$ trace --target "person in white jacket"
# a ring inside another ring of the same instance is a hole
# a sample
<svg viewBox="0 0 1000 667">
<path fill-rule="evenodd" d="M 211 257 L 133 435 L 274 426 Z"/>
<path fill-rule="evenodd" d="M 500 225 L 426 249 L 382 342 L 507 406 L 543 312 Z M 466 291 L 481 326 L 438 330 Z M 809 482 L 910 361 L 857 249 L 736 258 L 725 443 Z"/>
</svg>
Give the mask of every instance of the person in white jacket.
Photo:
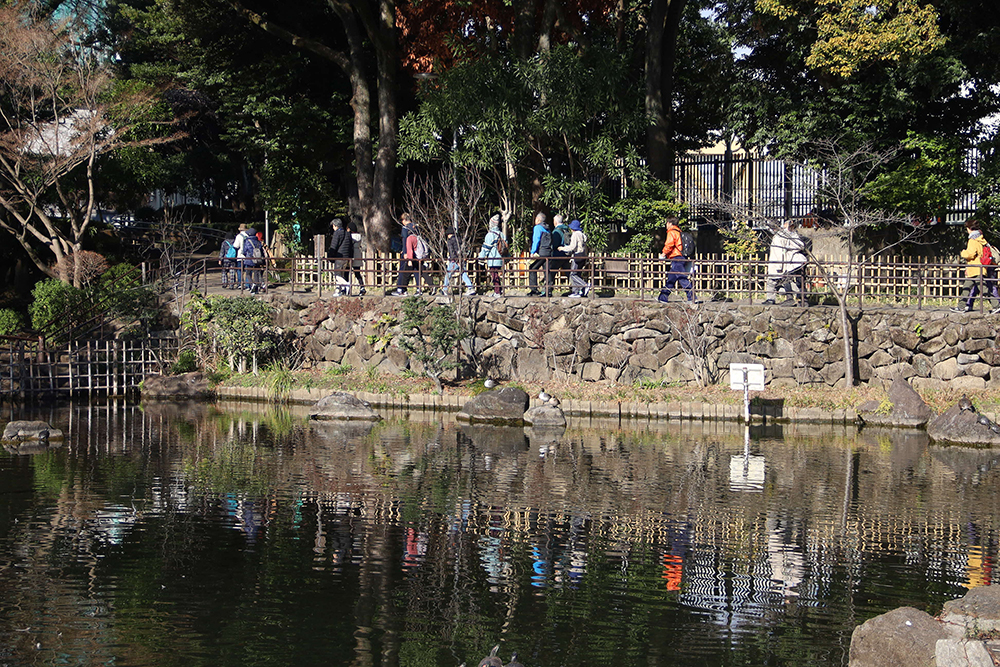
<svg viewBox="0 0 1000 667">
<path fill-rule="evenodd" d="M 768 273 L 766 283 L 766 299 L 763 304 L 773 305 L 779 288 L 798 296 L 804 305 L 804 268 L 807 262 L 805 251 L 805 241 L 797 231 L 794 221 L 786 219 L 774 234 L 769 248 L 768 265 Z"/>
<path fill-rule="evenodd" d="M 571 292 L 570 297 L 586 297 L 590 290 L 590 284 L 581 277 L 580 273 L 587 261 L 587 236 L 582 230 L 580 220 L 573 220 L 569 226 L 571 233 L 569 244 L 561 246 L 557 249 L 570 257 L 570 274 Z"/>
</svg>

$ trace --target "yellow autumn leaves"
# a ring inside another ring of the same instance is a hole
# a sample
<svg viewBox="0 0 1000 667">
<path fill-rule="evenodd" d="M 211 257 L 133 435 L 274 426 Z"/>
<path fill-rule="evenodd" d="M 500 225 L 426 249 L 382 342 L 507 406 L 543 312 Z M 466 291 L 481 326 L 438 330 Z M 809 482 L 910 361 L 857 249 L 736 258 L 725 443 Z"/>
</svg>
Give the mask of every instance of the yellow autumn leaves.
<svg viewBox="0 0 1000 667">
<path fill-rule="evenodd" d="M 938 30 L 936 10 L 930 4 L 922 5 L 913 0 L 757 0 L 757 10 L 784 20 L 798 19 L 804 23 L 813 24 L 818 36 L 805 63 L 810 67 L 844 77 L 850 77 L 869 64 L 881 61 L 899 61 L 908 57 L 925 55 L 944 45 L 945 39 Z"/>
</svg>

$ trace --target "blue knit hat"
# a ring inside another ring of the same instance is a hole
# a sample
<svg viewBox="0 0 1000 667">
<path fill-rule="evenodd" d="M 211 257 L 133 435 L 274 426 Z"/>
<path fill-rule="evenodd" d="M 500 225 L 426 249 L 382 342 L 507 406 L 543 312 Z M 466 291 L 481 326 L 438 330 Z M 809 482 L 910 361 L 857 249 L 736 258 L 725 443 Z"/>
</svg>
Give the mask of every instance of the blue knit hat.
<svg viewBox="0 0 1000 667">
<path fill-rule="evenodd" d="M 581 229 L 581 224 L 579 220 L 573 220 L 569 225 L 571 230 L 576 231 L 580 231 Z"/>
</svg>

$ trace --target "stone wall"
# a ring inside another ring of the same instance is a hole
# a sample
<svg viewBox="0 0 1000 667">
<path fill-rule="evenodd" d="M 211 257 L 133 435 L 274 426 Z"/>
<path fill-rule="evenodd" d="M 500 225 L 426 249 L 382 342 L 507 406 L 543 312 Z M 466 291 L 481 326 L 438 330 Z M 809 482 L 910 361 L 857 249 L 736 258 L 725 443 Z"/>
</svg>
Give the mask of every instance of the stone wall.
<svg viewBox="0 0 1000 667">
<path fill-rule="evenodd" d="M 669 304 L 618 299 L 502 299 L 474 298 L 460 301 L 461 312 L 473 323 L 474 337 L 464 348 L 464 358 L 478 360 L 478 367 L 494 378 L 525 381 L 572 380 L 594 381 L 606 379 L 629 384 L 642 379 L 673 382 L 728 381 L 727 365 L 734 362 L 764 363 L 770 386 L 816 384 L 836 387 L 844 384 L 844 351 L 836 307 L 753 306 L 709 302 L 692 308 L 683 303 Z M 917 389 L 977 389 L 1000 386 L 999 316 L 931 311 L 885 309 L 850 313 L 855 330 L 856 377 L 863 383 L 889 381 L 901 374 Z M 322 368 L 342 364 L 394 374 L 412 367 L 409 356 L 395 345 L 398 329 L 391 321 L 401 319 L 401 300 L 391 297 L 317 299 L 303 296 L 273 298 L 273 304 L 279 309 L 276 323 L 301 338 L 308 366 Z"/>
</svg>

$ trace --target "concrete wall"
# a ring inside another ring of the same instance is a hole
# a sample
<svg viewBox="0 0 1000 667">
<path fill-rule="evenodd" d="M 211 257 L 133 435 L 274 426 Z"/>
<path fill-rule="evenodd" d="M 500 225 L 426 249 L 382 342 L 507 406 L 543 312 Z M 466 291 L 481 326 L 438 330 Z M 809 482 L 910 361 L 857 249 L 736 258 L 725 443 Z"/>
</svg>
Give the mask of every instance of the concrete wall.
<svg viewBox="0 0 1000 667">
<path fill-rule="evenodd" d="M 728 382 L 728 364 L 735 362 L 764 363 L 771 386 L 816 384 L 836 387 L 844 384 L 844 353 L 836 307 L 741 306 L 712 302 L 692 308 L 683 303 L 671 304 L 614 299 L 502 299 L 474 298 L 461 301 L 460 309 L 473 325 L 474 336 L 464 350 L 464 358 L 477 360 L 480 371 L 497 378 L 526 381 L 581 380 L 696 382 L 700 374 L 707 381 Z M 850 313 L 856 329 L 856 376 L 861 383 L 889 381 L 901 373 L 916 389 L 976 389 L 1000 386 L 999 316 L 929 311 L 885 309 Z M 395 345 L 399 330 L 387 318 L 401 319 L 401 300 L 390 297 L 316 299 L 284 296 L 274 298 L 278 325 L 293 332 L 302 340 L 307 366 L 323 368 L 345 363 L 355 368 L 377 367 L 383 373 L 399 373 L 412 366 L 409 356 Z"/>
</svg>

